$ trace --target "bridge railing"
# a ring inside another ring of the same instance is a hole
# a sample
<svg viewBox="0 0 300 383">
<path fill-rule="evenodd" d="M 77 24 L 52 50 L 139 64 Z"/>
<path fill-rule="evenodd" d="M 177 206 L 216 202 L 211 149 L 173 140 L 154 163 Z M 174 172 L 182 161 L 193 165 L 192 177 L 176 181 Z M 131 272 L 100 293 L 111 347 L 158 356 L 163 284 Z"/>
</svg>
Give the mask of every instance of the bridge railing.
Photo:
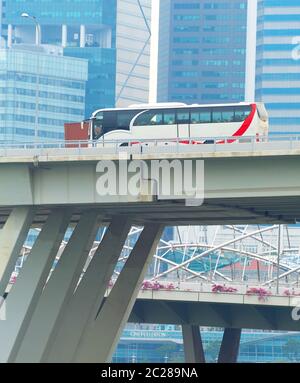
<svg viewBox="0 0 300 383">
<path fill-rule="evenodd" d="M 197 153 L 202 152 L 223 152 L 275 150 L 279 150 L 300 149 L 300 135 L 275 135 L 267 137 L 250 137 L 246 136 L 240 137 L 203 137 L 175 138 L 171 140 L 163 139 L 148 139 L 130 140 L 126 139 L 118 140 L 101 140 L 96 141 L 84 140 L 64 141 L 66 140 L 52 141 L 43 141 L 12 143 L 6 142 L 0 142 L 0 156 L 24 156 L 28 155 L 37 156 L 45 156 L 58 155 L 63 152 L 72 155 L 93 155 L 101 153 L 104 154 L 118 154 L 125 151 L 129 154 L 172 153 L 193 152 Z"/>
</svg>

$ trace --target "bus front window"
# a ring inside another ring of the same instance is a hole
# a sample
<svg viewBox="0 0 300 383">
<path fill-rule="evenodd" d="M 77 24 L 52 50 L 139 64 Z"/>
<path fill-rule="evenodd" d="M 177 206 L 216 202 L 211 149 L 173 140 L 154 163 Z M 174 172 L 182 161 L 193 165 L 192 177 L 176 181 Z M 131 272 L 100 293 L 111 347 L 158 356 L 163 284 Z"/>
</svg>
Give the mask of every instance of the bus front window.
<svg viewBox="0 0 300 383">
<path fill-rule="evenodd" d="M 104 117 L 102 112 L 99 112 L 92 121 L 92 139 L 95 140 L 99 139 L 103 134 L 104 133 L 103 124 Z"/>
</svg>

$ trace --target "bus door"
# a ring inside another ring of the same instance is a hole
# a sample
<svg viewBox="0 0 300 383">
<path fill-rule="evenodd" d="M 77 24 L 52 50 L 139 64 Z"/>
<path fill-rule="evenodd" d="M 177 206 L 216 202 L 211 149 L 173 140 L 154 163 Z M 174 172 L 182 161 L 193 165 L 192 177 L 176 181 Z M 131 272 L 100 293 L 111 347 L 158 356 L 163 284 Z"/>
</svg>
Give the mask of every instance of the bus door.
<svg viewBox="0 0 300 383">
<path fill-rule="evenodd" d="M 176 118 L 177 126 L 177 137 L 183 141 L 188 141 L 190 138 L 190 111 L 187 109 L 183 109 L 181 110 L 177 110 L 177 120 Z"/>
</svg>

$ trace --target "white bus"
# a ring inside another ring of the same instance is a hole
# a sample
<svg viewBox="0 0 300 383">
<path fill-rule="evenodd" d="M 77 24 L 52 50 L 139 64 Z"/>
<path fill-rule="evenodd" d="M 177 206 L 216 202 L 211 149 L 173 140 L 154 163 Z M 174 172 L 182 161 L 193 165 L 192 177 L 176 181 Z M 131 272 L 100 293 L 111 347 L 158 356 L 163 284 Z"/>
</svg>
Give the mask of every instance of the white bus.
<svg viewBox="0 0 300 383">
<path fill-rule="evenodd" d="M 214 142 L 217 137 L 216 143 L 223 143 L 222 137 L 256 137 L 258 141 L 263 137 L 267 137 L 269 124 L 267 112 L 263 103 L 245 103 L 210 105 L 189 105 L 178 103 L 165 103 L 167 104 L 143 105 L 134 105 L 125 109 L 102 109 L 92 113 L 89 138 L 93 140 L 110 141 L 115 140 L 127 142 L 137 143 L 141 140 L 166 140 L 166 142 L 178 141 L 183 144 L 190 143 L 197 144 Z M 234 139 L 226 142 L 234 142 Z"/>
</svg>

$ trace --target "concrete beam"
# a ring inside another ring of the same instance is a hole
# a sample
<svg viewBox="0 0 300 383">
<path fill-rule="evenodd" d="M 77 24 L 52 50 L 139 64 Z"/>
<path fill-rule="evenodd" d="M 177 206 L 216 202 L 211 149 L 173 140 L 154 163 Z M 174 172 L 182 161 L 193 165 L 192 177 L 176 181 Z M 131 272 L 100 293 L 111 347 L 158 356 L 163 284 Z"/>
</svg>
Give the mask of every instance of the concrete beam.
<svg viewBox="0 0 300 383">
<path fill-rule="evenodd" d="M 240 343 L 240 341 L 242 329 L 226 328 L 225 328 L 222 341 L 218 359 L 218 363 L 236 363 L 238 358 Z"/>
<path fill-rule="evenodd" d="M 145 274 L 154 254 L 163 230 L 163 226 L 159 224 L 147 224 L 144 228 L 116 282 L 108 297 L 100 310 L 98 315 L 95 320 L 83 334 L 80 341 L 79 346 L 73 359 L 73 362 L 92 362 L 97 363 L 110 361 L 116 345 L 119 340 L 122 330 L 127 322 L 138 293 Z"/>
<path fill-rule="evenodd" d="M 14 269 L 17 259 L 20 255 L 22 247 L 25 241 L 34 216 L 34 209 L 31 207 L 15 207 L 12 211 L 3 228 L 0 232 L 0 296 L 3 296 L 11 275 Z"/>
<path fill-rule="evenodd" d="M 61 257 L 43 291 L 25 336 L 15 360 L 17 362 L 41 362 L 51 346 L 54 337 L 59 326 L 60 321 L 73 294 L 81 274 L 89 252 L 93 243 L 98 225 L 98 211 L 88 211 L 82 215 L 71 236 L 63 252 Z"/>
<path fill-rule="evenodd" d="M 59 209 L 52 212 L 49 216 L 32 248 L 16 282 L 13 286 L 6 300 L 6 320 L 0 322 L 0 337 L 1 341 L 0 354 L 0 361 L 5 362 L 13 360 L 16 355 L 42 292 L 44 286 L 69 223 L 72 214 L 67 210 L 63 209 Z"/>
<path fill-rule="evenodd" d="M 48 362 L 70 362 L 78 345 L 81 335 L 88 325 L 94 321 L 101 306 L 110 279 L 112 275 L 126 239 L 131 227 L 130 219 L 125 216 L 118 216 L 113 219 L 95 253 L 82 279 L 68 305 L 64 316 L 60 325 L 51 349 L 45 359 Z"/>
<path fill-rule="evenodd" d="M 202 340 L 200 331 L 199 326 L 191 325 L 182 325 L 182 331 L 184 347 L 185 359 L 185 363 L 205 363 L 205 358 Z"/>
</svg>

